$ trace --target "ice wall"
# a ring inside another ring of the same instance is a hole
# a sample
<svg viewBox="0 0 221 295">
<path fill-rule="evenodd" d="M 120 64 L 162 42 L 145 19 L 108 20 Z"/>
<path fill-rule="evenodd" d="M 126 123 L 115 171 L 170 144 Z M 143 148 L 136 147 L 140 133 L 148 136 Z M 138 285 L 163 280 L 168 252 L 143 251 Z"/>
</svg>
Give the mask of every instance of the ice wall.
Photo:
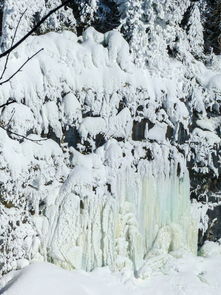
<svg viewBox="0 0 221 295">
<path fill-rule="evenodd" d="M 47 235 L 51 236 L 44 246 L 49 259 L 55 263 L 69 269 L 82 268 L 89 271 L 96 267 L 108 265 L 115 270 L 130 270 L 138 272 L 147 257 L 163 254 L 179 249 L 183 249 L 197 253 L 197 225 L 191 213 L 189 195 L 189 178 L 187 170 L 182 171 L 182 176 L 177 176 L 177 166 L 182 164 L 178 162 L 171 163 L 167 160 L 163 161 L 168 166 L 159 168 L 159 164 L 163 162 L 159 156 L 150 164 L 145 160 L 136 171 L 129 165 L 125 163 L 124 167 L 118 169 L 105 165 L 101 160 L 100 155 L 92 155 L 90 159 L 96 161 L 91 168 L 88 164 L 74 168 L 58 194 L 55 206 L 49 207 L 46 215 L 50 221 Z M 99 153 L 107 153 L 108 142 L 105 147 L 100 149 Z M 112 148 L 122 149 L 115 141 Z M 107 182 L 110 183 L 108 191 L 106 187 Z M 88 157 L 86 161 L 90 161 Z"/>
</svg>

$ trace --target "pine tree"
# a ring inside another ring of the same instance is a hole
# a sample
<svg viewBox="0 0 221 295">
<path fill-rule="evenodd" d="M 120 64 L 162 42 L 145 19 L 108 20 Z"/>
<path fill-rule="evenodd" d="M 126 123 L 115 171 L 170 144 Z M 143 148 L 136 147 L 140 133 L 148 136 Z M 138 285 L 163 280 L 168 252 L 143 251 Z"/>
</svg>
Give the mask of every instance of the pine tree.
<svg viewBox="0 0 221 295">
<path fill-rule="evenodd" d="M 147 42 L 148 38 L 146 29 L 147 27 L 143 19 L 143 5 L 144 1 L 136 0 L 131 0 L 127 1 L 126 6 L 124 20 L 122 20 L 122 31 L 127 41 L 129 42 L 132 55 L 136 64 L 140 66 L 144 65 L 147 47 Z"/>
<path fill-rule="evenodd" d="M 84 1 L 78 0 L 74 0 L 67 5 L 72 8 L 73 14 L 76 21 L 76 28 L 79 35 L 83 34 L 82 33 L 87 27 L 92 26 L 97 30 L 103 33 L 118 27 L 120 23 L 120 15 L 117 2 L 113 0 L 88 0 Z"/>
<path fill-rule="evenodd" d="M 191 52 L 194 56 L 198 57 L 202 55 L 203 51 L 204 39 L 203 31 L 204 29 L 202 23 L 201 15 L 198 2 L 197 4 L 196 2 L 192 7 L 190 14 L 190 17 L 187 24 L 187 34 L 190 45 Z"/>
</svg>

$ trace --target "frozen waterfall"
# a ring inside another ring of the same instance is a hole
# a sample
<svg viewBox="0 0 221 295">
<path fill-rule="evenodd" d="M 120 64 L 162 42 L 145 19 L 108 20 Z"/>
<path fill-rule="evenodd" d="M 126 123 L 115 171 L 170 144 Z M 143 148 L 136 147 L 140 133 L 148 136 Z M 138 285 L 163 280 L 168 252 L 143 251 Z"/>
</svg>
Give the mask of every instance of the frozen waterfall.
<svg viewBox="0 0 221 295">
<path fill-rule="evenodd" d="M 116 167 L 105 167 L 98 155 L 94 161 L 98 166 L 74 168 L 60 192 L 57 199 L 56 206 L 52 206 L 48 214 L 55 216 L 49 231 L 53 233 L 46 247 L 49 251 L 49 257 L 55 263 L 67 269 L 80 269 L 91 270 L 96 267 L 108 265 L 115 270 L 132 269 L 136 272 L 141 268 L 146 258 L 163 254 L 182 248 L 197 253 L 197 228 L 196 223 L 191 215 L 191 206 L 189 198 L 190 191 L 188 171 L 184 169 L 179 176 L 177 174 L 181 164 L 175 162 L 163 161 L 159 158 L 150 162 L 144 161 L 136 171 L 125 164 L 117 172 Z M 92 183 L 102 175 L 102 180 L 96 188 Z M 110 182 L 109 189 L 106 189 L 105 180 Z M 89 177 L 85 172 L 87 168 L 89 172 Z"/>
</svg>

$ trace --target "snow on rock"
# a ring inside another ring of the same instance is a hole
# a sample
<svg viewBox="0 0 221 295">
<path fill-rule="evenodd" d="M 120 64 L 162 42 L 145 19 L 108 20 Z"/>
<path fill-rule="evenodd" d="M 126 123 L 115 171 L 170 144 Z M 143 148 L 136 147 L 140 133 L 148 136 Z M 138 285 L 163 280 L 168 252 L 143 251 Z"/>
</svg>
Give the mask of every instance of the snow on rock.
<svg viewBox="0 0 221 295">
<path fill-rule="evenodd" d="M 48 102 L 47 102 L 43 105 L 42 110 L 43 128 L 45 134 L 47 134 L 49 131 L 49 126 L 52 128 L 55 134 L 58 138 L 61 138 L 62 134 L 61 126 L 59 120 L 59 115 L 58 108 L 56 104 L 56 102 L 52 101 Z"/>
<path fill-rule="evenodd" d="M 221 90 L 221 74 L 218 74 L 216 75 L 211 78 L 210 79 L 208 82 L 207 87 L 209 88 L 220 92 Z"/>
<path fill-rule="evenodd" d="M 93 64 L 93 65 L 97 67 L 105 65 L 106 60 L 103 47 L 101 44 L 103 43 L 104 39 L 104 35 L 96 31 L 93 27 L 89 27 L 83 32 L 82 37 L 83 41 L 83 45 L 86 50 L 85 49 L 85 53 L 89 48 L 91 56 Z M 86 59 L 86 54 L 85 57 L 85 62 L 87 62 Z M 87 59 L 89 57 L 88 55 Z"/>
<path fill-rule="evenodd" d="M 124 138 L 128 138 L 130 136 L 132 128 L 132 122 L 130 110 L 128 108 L 124 108 L 123 110 L 119 112 L 116 116 L 110 117 L 109 122 L 109 129 L 107 130 L 107 134 L 110 136 L 120 137 Z"/>
<path fill-rule="evenodd" d="M 35 127 L 35 121 L 34 116 L 30 108 L 23 104 L 14 103 L 7 106 L 2 112 L 1 116 L 1 120 L 5 126 L 9 126 L 10 130 L 16 133 L 20 133 L 25 136 L 28 132 L 33 131 Z"/>
<path fill-rule="evenodd" d="M 105 134 L 106 130 L 106 123 L 104 119 L 103 118 L 95 117 L 88 117 L 84 119 L 83 119 L 79 129 L 79 132 L 82 137 L 83 138 L 87 138 L 89 134 L 90 135 L 93 137 L 98 134 L 101 133 Z"/>
<path fill-rule="evenodd" d="M 106 45 L 107 45 L 109 52 L 109 59 L 110 65 L 112 65 L 116 62 L 120 65 L 121 69 L 125 71 L 130 71 L 132 66 L 129 53 L 129 45 L 119 32 L 114 30 L 114 31 L 107 32 L 104 36 Z"/>
<path fill-rule="evenodd" d="M 193 139 L 197 137 L 205 138 L 206 143 L 207 141 L 208 146 L 213 147 L 215 143 L 216 144 L 219 144 L 221 141 L 220 137 L 214 133 L 210 131 L 206 130 L 203 130 L 199 128 L 195 128 L 193 132 Z"/>
<path fill-rule="evenodd" d="M 206 130 L 213 132 L 220 126 L 221 122 L 221 117 L 217 117 L 215 118 L 203 118 L 196 121 L 197 127 L 198 125 L 201 129 Z"/>
<path fill-rule="evenodd" d="M 200 250 L 200 255 L 204 257 L 211 257 L 221 255 L 221 251 L 220 242 L 216 243 L 210 241 L 206 241 L 205 243 Z"/>
<path fill-rule="evenodd" d="M 155 140 L 160 143 L 164 142 L 166 140 L 167 124 L 165 123 L 157 123 L 154 127 L 149 130 L 146 129 L 145 139 L 146 138 L 150 140 Z"/>
<path fill-rule="evenodd" d="M 81 105 L 79 101 L 77 100 L 76 96 L 72 93 L 68 93 L 63 99 L 64 114 L 66 119 L 67 119 L 67 124 L 72 125 L 75 120 L 77 120 L 81 121 L 82 116 L 81 111 Z"/>
</svg>

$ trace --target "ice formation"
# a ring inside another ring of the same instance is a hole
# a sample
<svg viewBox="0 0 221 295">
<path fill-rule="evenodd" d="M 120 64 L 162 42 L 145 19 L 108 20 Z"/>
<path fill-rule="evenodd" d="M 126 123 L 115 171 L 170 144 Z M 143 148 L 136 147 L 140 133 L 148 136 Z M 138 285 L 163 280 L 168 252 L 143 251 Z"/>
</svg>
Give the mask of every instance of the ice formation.
<svg viewBox="0 0 221 295">
<path fill-rule="evenodd" d="M 9 185 L 10 178 L 4 177 L 2 181 L 8 198 L 10 194 L 9 190 L 17 179 L 23 189 L 24 199 L 28 198 L 33 212 L 30 242 L 36 246 L 37 253 L 29 254 L 34 259 L 48 259 L 66 268 L 80 268 L 91 270 L 97 266 L 109 265 L 116 269 L 130 267 L 136 271 L 142 266 L 145 256 L 152 250 L 158 252 L 167 251 L 181 247 L 196 251 L 197 228 L 190 214 L 189 185 L 189 178 L 183 155 L 168 145 L 165 126 L 162 132 L 151 129 L 147 131 L 143 142 L 132 141 L 133 118 L 138 98 L 153 107 L 154 102 L 160 99 L 147 71 L 136 68 L 130 61 L 128 45 L 119 32 L 112 31 L 105 35 L 99 34 L 92 28 L 88 28 L 83 36 L 83 42 L 79 43 L 75 34 L 70 32 L 56 33 L 49 33 L 43 36 L 33 37 L 17 51 L 18 58 L 13 57 L 10 64 L 18 64 L 25 59 L 23 55 L 44 46 L 44 51 L 27 65 L 26 69 L 22 72 L 8 85 L 2 87 L 1 97 L 3 104 L 9 97 L 16 97 L 17 103 L 10 105 L 3 109 L 1 119 L 6 124 L 10 121 L 10 131 L 38 139 L 43 134 L 51 133 L 55 141 L 47 140 L 40 142 L 17 142 L 20 136 L 12 135 L 13 139 L 8 138 L 6 132 L 2 130 L 2 137 L 7 137 L 3 140 L 2 153 L 6 170 L 14 171 L 13 182 Z M 17 83 L 21 79 L 26 81 L 34 69 L 36 75 L 41 72 L 39 79 L 31 79 L 28 84 Z M 156 240 L 159 233 L 168 241 L 162 248 Z M 127 97 L 128 105 L 119 110 L 122 97 Z M 65 132 L 70 132 L 69 136 L 74 143 L 67 146 Z M 115 47 L 122 43 L 123 53 Z M 14 159 L 10 162 L 10 153 L 14 153 Z M 164 79 L 164 87 L 171 82 Z M 145 138 L 152 139 L 154 143 L 149 143 Z M 85 145 L 90 149 L 84 154 Z M 33 238 L 33 231 L 37 232 L 37 237 Z M 142 84 L 142 91 L 136 91 Z M 127 141 L 117 141 L 118 137 Z M 21 192 L 17 191 L 19 201 Z M 31 135 L 34 131 L 39 135 Z M 106 143 L 101 145 L 104 138 Z M 161 126 L 166 123 L 157 123 Z"/>
<path fill-rule="evenodd" d="M 61 189 L 56 201 L 56 206 L 49 207 L 46 216 L 49 220 L 53 220 L 49 226 L 49 230 L 52 234 L 49 243 L 49 255 L 53 261 L 66 268 L 82 268 L 88 270 L 107 264 L 116 270 L 133 266 L 137 272 L 144 262 L 144 258 L 151 252 L 157 255 L 182 248 L 190 250 L 196 254 L 197 238 L 197 226 L 190 214 L 189 187 L 189 179 L 187 171 L 183 171 L 182 177 L 177 177 L 177 166 L 180 162 L 175 162 L 172 166 L 166 162 L 163 171 L 157 171 L 155 167 L 162 163 L 162 151 L 158 148 L 158 154 L 150 165 L 145 162 L 139 164 L 138 172 L 131 168 L 132 163 L 122 157 L 122 147 L 115 141 L 109 142 L 90 157 L 84 155 L 85 159 L 81 159 L 71 173 Z M 111 193 L 106 188 L 107 182 L 111 186 Z M 55 216 L 54 221 L 50 216 Z"/>
<path fill-rule="evenodd" d="M 166 0 L 163 7 L 158 0 L 152 13 L 147 28 L 147 21 L 140 31 L 140 17 L 134 16 L 136 21 L 132 24 L 122 22 L 123 31 L 134 26 L 134 30 L 123 34 L 117 28 L 101 33 L 91 27 L 86 28 L 80 37 L 71 31 L 50 32 L 43 34 L 45 27 L 35 36 L 31 36 L 11 54 L 4 79 L 8 78 L 26 59 L 40 49 L 45 48 L 36 56 L 8 83 L 1 85 L 0 105 L 15 100 L 1 109 L 0 148 L 0 234 L 1 238 L 0 249 L 1 274 L 20 268 L 30 261 L 49 261 L 68 269 L 82 269 L 90 271 L 96 267 L 109 265 L 114 270 L 129 270 L 138 276 L 145 267 L 145 260 L 180 249 L 197 252 L 198 227 L 205 233 L 208 228 L 207 210 L 209 206 L 208 202 L 198 203 L 190 201 L 190 185 L 193 193 L 200 197 L 207 191 L 207 186 L 201 194 L 201 187 L 197 186 L 198 174 L 206 178 L 211 175 L 213 180 L 219 178 L 220 170 L 218 163 L 220 139 L 220 116 L 218 116 L 220 104 L 220 77 L 221 61 L 215 56 L 216 66 L 207 67 L 202 60 L 196 59 L 189 42 L 194 35 L 196 27 L 191 23 L 188 33 L 179 25 L 191 1 L 185 1 L 177 7 L 177 14 L 170 11 L 171 7 Z M 2 41 L 3 48 L 7 47 L 13 35 L 10 29 L 14 14 L 7 10 L 14 4 L 19 16 L 22 7 L 13 1 L 7 0 L 4 8 L 5 14 Z M 24 20 L 25 29 L 32 24 L 32 16 L 40 8 L 36 2 Z M 197 41 L 197 55 L 202 54 L 201 35 Z M 140 35 L 141 40 L 132 37 L 136 31 L 149 33 Z M 53 20 L 59 30 L 64 22 L 56 20 L 59 15 Z M 195 6 L 194 13 L 199 23 L 199 9 Z M 122 1 L 114 1 L 120 5 L 122 13 L 125 7 Z M 3 68 L 5 59 L 0 59 L 0 73 Z M 137 56 L 137 46 L 143 51 Z M 131 11 L 126 8 L 125 15 L 130 15 Z M 71 16 L 69 8 L 66 14 L 67 18 Z M 130 44 L 126 41 L 125 36 L 130 37 Z M 161 28 L 161 23 L 165 23 L 166 29 Z M 135 39 L 140 40 L 141 44 L 136 44 Z M 146 10 L 151 9 L 147 4 Z"/>
</svg>

